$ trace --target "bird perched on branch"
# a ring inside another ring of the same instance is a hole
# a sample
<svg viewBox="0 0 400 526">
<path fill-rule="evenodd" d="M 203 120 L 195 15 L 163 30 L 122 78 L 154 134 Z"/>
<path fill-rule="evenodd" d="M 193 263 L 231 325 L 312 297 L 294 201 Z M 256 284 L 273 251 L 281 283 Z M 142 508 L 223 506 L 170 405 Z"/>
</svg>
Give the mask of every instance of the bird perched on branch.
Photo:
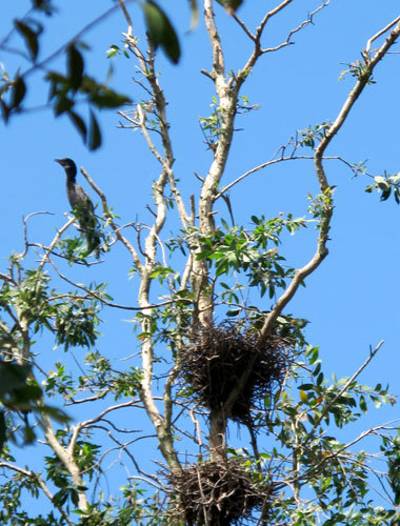
<svg viewBox="0 0 400 526">
<path fill-rule="evenodd" d="M 87 254 L 94 252 L 97 258 L 100 256 L 101 232 L 99 222 L 96 216 L 94 206 L 89 197 L 81 186 L 76 183 L 77 168 L 75 162 L 69 158 L 55 159 L 55 161 L 63 167 L 66 174 L 67 196 L 72 209 L 78 221 L 80 229 L 86 238 L 87 246 Z"/>
</svg>

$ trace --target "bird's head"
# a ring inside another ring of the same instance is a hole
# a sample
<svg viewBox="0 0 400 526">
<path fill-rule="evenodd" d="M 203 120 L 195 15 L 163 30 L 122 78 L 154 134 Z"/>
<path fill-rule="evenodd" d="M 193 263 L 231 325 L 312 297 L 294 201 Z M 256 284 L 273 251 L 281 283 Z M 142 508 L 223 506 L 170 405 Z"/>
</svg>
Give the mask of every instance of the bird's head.
<svg viewBox="0 0 400 526">
<path fill-rule="evenodd" d="M 68 158 L 64 158 L 60 159 L 55 159 L 55 163 L 56 162 L 62 166 L 63 166 L 68 177 L 73 179 L 74 181 L 77 172 L 77 168 L 75 163 L 72 159 Z"/>
<path fill-rule="evenodd" d="M 55 163 L 56 162 L 65 168 L 69 168 L 71 169 L 76 168 L 75 162 L 72 159 L 68 158 L 63 158 L 61 159 L 55 159 Z"/>
</svg>

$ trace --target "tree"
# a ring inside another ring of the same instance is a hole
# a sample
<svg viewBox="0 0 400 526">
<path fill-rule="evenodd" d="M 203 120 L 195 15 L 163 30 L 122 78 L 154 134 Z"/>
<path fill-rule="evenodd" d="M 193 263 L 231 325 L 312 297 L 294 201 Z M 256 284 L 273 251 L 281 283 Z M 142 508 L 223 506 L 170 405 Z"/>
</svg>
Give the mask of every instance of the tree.
<svg viewBox="0 0 400 526">
<path fill-rule="evenodd" d="M 300 20 L 282 19 L 284 37 L 269 45 L 271 27 L 290 11 L 292 0 L 270 5 L 255 24 L 246 2 L 239 12 L 241 2 L 204 0 L 203 17 L 211 66 L 201 72 L 213 90 L 210 113 L 199 120 L 207 157 L 203 175 L 196 174 L 198 188 L 178 177 L 177 159 L 167 99 L 160 74 L 157 47 L 162 47 L 171 60 L 178 62 L 178 38 L 166 13 L 154 2 L 143 3 L 147 33 L 142 37 L 127 3 L 121 0 L 112 9 L 121 13 L 127 26 L 122 45 L 111 44 L 108 61 L 125 55 L 137 70 L 134 96 L 128 97 L 85 74 L 80 35 L 59 48 L 67 56 L 67 74 L 46 71 L 56 115 L 67 114 L 92 150 L 100 146 L 100 129 L 92 107 L 118 109 L 120 133 L 137 130 L 143 139 L 152 162 L 151 202 L 123 222 L 112 206 L 112 194 L 103 190 L 96 177 L 82 166 L 80 175 L 99 202 L 96 211 L 101 229 L 101 262 L 93 259 L 74 210 L 50 241 L 36 241 L 30 223 L 39 212 L 24 217 L 24 251 L 12 254 L 1 273 L 0 304 L 2 452 L 1 522 L 16 525 L 190 525 L 227 526 L 232 524 L 297 525 L 395 525 L 399 520 L 399 430 L 397 422 L 374 425 L 354 434 L 356 423 L 373 405 L 394 404 L 396 400 L 380 382 L 374 388 L 360 383 L 360 376 L 382 348 L 382 342 L 371 346 L 365 361 L 348 377 L 328 380 L 317 347 L 308 342 L 307 322 L 291 310 L 329 254 L 334 214 L 335 185 L 330 181 L 329 163 L 344 166 L 351 175 L 370 179 L 366 190 L 399 201 L 399 175 L 386 172 L 373 176 L 366 165 L 329 151 L 363 95 L 377 79 L 376 69 L 396 48 L 400 34 L 400 16 L 388 21 L 368 38 L 359 59 L 347 65 L 344 74 L 353 81 L 336 115 L 329 120 L 295 131 L 274 155 L 231 178 L 229 161 L 241 147 L 239 127 L 243 116 L 258 110 L 246 91 L 262 62 L 288 49 L 321 15 L 328 16 L 329 0 L 317 2 Z M 307 162 L 318 190 L 308 197 L 307 214 L 252 212 L 241 223 L 242 209 L 234 207 L 230 195 L 252 177 L 273 166 L 290 166 Z M 22 104 L 29 86 L 25 72 L 6 76 L 1 101 L 5 121 L 27 110 Z M 23 17 L 14 28 L 25 39 L 34 71 L 46 69 L 52 58 L 36 63 L 42 26 Z M 116 349 L 117 332 L 113 332 L 113 346 L 103 344 L 100 333 L 116 322 L 109 310 L 127 315 L 136 332 L 130 336 L 129 349 Z M 241 66 L 230 67 L 224 46 L 235 30 L 250 51 Z M 112 297 L 109 290 L 128 264 L 134 298 L 127 304 Z M 313 247 L 311 255 L 303 254 L 301 264 L 293 264 L 283 250 L 304 231 L 306 247 Z M 89 104 L 89 127 L 76 109 L 82 95 Z M 117 256 L 108 285 L 103 278 L 115 252 Z M 57 346 L 55 360 L 39 347 Z M 34 2 L 34 8 L 49 11 L 51 2 Z M 111 456 L 122 468 L 115 471 L 105 464 Z M 25 451 L 34 451 L 41 458 L 24 460 Z M 385 498 L 373 495 L 377 483 Z M 197 2 L 191 2 L 191 12 L 196 18 Z M 39 440 L 32 450 L 20 447 Z M 372 453 L 379 447 L 381 464 Z M 240 430 L 240 440 L 234 438 L 234 429 Z M 0 47 L 8 48 L 8 37 Z"/>
</svg>

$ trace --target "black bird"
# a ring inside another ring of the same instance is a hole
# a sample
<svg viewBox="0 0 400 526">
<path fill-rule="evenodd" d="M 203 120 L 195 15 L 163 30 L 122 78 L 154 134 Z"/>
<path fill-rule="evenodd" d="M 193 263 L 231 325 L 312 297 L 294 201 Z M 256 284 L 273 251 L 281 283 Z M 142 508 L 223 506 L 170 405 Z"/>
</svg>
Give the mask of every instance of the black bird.
<svg viewBox="0 0 400 526">
<path fill-rule="evenodd" d="M 57 163 L 63 166 L 66 174 L 67 194 L 70 205 L 79 223 L 80 228 L 86 237 L 87 245 L 87 254 L 94 252 L 98 259 L 100 253 L 101 237 L 100 226 L 95 213 L 94 205 L 82 187 L 76 183 L 77 168 L 75 162 L 69 158 L 62 159 L 54 159 Z"/>
</svg>

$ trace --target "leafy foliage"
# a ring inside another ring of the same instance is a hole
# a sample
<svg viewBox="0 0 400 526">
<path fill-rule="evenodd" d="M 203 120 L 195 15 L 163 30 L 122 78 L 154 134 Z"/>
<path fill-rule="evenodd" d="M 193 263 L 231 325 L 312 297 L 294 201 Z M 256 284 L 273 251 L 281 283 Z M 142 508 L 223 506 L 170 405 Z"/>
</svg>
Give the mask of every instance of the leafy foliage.
<svg viewBox="0 0 400 526">
<path fill-rule="evenodd" d="M 241 227 L 229 227 L 224 221 L 221 229 L 216 229 L 212 236 L 207 237 L 199 236 L 200 250 L 197 257 L 202 260 L 206 260 L 215 265 L 216 277 L 235 272 L 244 272 L 248 280 L 248 286 L 258 288 L 262 297 L 267 292 L 271 299 L 278 288 L 284 288 L 287 279 L 293 275 L 293 269 L 289 267 L 285 268 L 283 264 L 285 258 L 279 255 L 277 248 L 280 243 L 280 235 L 284 229 L 291 234 L 302 228 L 306 227 L 307 221 L 303 218 L 294 218 L 290 215 L 286 218 L 280 216 L 268 220 L 263 217 L 252 216 L 251 220 L 254 226 L 253 230 L 248 230 Z"/>
<path fill-rule="evenodd" d="M 400 174 L 398 173 L 391 175 L 385 172 L 383 175 L 374 177 L 374 182 L 366 187 L 365 191 L 369 193 L 376 191 L 380 193 L 380 197 L 381 201 L 386 201 L 392 194 L 394 198 L 396 203 L 400 205 Z"/>
<path fill-rule="evenodd" d="M 384 454 L 388 463 L 388 480 L 394 495 L 394 504 L 399 507 L 400 503 L 400 435 L 398 432 L 397 435 L 392 438 L 386 437 L 382 437 L 382 443 L 381 450 Z"/>
<path fill-rule="evenodd" d="M 329 122 L 322 122 L 322 123 L 314 125 L 299 131 L 299 136 L 298 141 L 300 146 L 307 147 L 314 149 L 316 144 L 320 142 L 320 140 L 324 137 L 326 132 L 332 124 Z"/>
<path fill-rule="evenodd" d="M 147 96 L 127 118 L 130 127 L 141 131 L 161 167 L 159 178 L 151 187 L 157 212 L 148 207 L 155 221 L 149 225 L 136 218 L 122 227 L 99 189 L 106 217 L 89 225 L 81 210 L 73 210 L 82 232 L 90 225 L 104 255 L 118 242 L 127 250 L 138 303 L 118 304 L 107 292 L 104 284 L 74 282 L 68 273 L 86 278 L 92 270 L 90 238 L 65 237 L 61 228 L 51 245 L 30 242 L 26 223 L 24 252 L 13 255 L 0 275 L 0 523 L 13 525 L 96 526 L 202 526 L 256 523 L 297 526 L 393 526 L 398 522 L 400 454 L 398 428 L 379 425 L 352 436 L 352 424 L 361 422 L 372 406 L 396 403 L 387 386 L 362 384 L 358 376 L 380 348 L 372 349 L 365 365 L 347 378 L 328 378 L 316 347 L 308 344 L 304 328 L 308 322 L 284 310 L 308 275 L 325 256 L 335 188 L 326 182 L 318 147 L 327 146 L 333 125 L 328 121 L 300 130 L 296 136 L 273 162 L 294 160 L 299 149 L 308 148 L 313 151 L 298 158 L 316 160 L 319 189 L 309 200 L 310 219 L 289 214 L 252 216 L 246 225 L 236 226 L 227 192 L 237 181 L 223 187 L 214 170 L 222 172 L 229 156 L 236 116 L 257 108 L 238 92 L 256 59 L 264 53 L 260 34 L 274 11 L 269 12 L 253 35 L 235 15 L 243 0 L 217 0 L 256 46 L 244 73 L 219 72 L 217 36 L 210 34 L 214 44 L 213 71 L 205 73 L 217 87 L 210 114 L 199 121 L 213 160 L 199 196 L 191 196 L 187 213 L 176 180 L 165 100 L 153 53 L 160 47 L 172 63 L 180 62 L 181 43 L 168 15 L 155 0 L 145 0 L 138 5 L 143 10 L 149 45 L 143 52 L 129 28 L 122 45 L 111 44 L 106 56 L 139 57 L 140 77 L 135 79 Z M 89 74 L 86 46 L 80 36 L 66 43 L 54 56 L 65 58 L 65 68 L 60 72 L 43 52 L 44 23 L 39 16 L 57 14 L 52 0 L 33 0 L 30 15 L 16 20 L 13 32 L 29 65 L 11 78 L 4 69 L 0 89 L 0 104 L 5 122 L 27 110 L 31 74 L 44 71 L 54 117 L 67 116 L 90 151 L 102 145 L 102 133 L 96 112 L 103 109 L 115 110 L 132 102 L 130 98 Z M 284 243 L 311 223 L 316 226 L 316 254 L 305 267 L 296 269 L 284 258 Z M 102 341 L 100 311 L 107 306 L 135 330 L 127 355 L 121 358 L 119 335 Z M 32 454 L 28 467 L 18 464 L 16 446 L 30 444 L 38 437 L 47 446 L 43 464 L 38 469 Z M 366 191 L 378 191 L 384 201 L 392 195 L 400 203 L 399 176 L 386 174 L 376 177 Z M 350 65 L 348 73 L 365 85 L 373 83 L 368 53 Z M 166 242 L 162 229 L 177 209 L 183 229 Z M 142 466 L 142 442 L 157 450 L 155 473 Z M 391 501 L 377 507 L 371 477 L 375 476 Z M 213 207 L 221 197 L 226 202 L 233 227 Z M 363 438 L 377 436 L 381 452 L 364 449 Z M 365 163 L 345 163 L 355 175 L 368 175 Z M 120 491 L 106 487 L 108 471 L 115 480 L 123 473 Z M 154 426 L 149 434 L 137 414 L 144 410 Z M 198 1 L 189 0 L 193 28 L 198 18 Z M 233 421 L 239 426 L 237 435 L 243 447 L 232 447 Z M 63 405 L 81 419 L 74 421 L 58 408 Z M 27 499 L 39 502 L 40 515 L 31 510 Z M 121 1 L 111 10 L 126 7 Z M 221 325 L 218 316 L 231 320 Z M 41 508 L 44 497 L 50 509 Z M 287 45 L 298 29 L 289 33 Z M 224 111 L 228 100 L 232 112 Z M 388 465 L 382 473 L 381 459 Z"/>
<path fill-rule="evenodd" d="M 342 80 L 348 75 L 349 75 L 359 80 L 365 78 L 368 84 L 375 84 L 375 81 L 368 71 L 368 64 L 364 56 L 362 60 L 357 60 L 352 63 L 347 65 L 347 69 L 341 72 L 339 79 Z"/>
<path fill-rule="evenodd" d="M 227 11 L 230 15 L 234 14 L 239 7 L 240 7 L 243 2 L 243 0 L 218 0 L 218 1 Z"/>
<path fill-rule="evenodd" d="M 148 34 L 156 49 L 160 45 L 170 60 L 175 64 L 179 62 L 181 53 L 179 41 L 174 29 L 167 15 L 157 3 L 153 0 L 147 0 L 143 6 Z"/>
</svg>

